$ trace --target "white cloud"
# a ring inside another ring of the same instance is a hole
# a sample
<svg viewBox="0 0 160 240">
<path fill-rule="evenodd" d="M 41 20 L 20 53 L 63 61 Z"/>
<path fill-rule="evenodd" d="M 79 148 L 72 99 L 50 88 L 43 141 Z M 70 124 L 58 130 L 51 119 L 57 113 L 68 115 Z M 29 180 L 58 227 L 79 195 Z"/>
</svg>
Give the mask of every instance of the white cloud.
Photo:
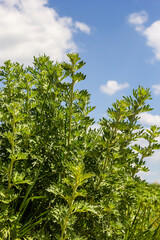
<svg viewBox="0 0 160 240">
<path fill-rule="evenodd" d="M 153 115 L 149 113 L 145 112 L 140 114 L 139 113 L 140 119 L 139 121 L 143 124 L 151 125 L 155 125 L 160 126 L 160 115 Z"/>
<path fill-rule="evenodd" d="M 84 23 L 80 22 L 75 22 L 75 26 L 77 30 L 78 29 L 83 32 L 87 34 L 90 34 L 90 27 Z"/>
<path fill-rule="evenodd" d="M 147 157 L 144 159 L 153 163 L 151 164 L 155 164 L 159 163 L 160 165 L 160 150 L 154 150 L 154 152 L 152 156 L 148 157 Z M 136 144 L 137 144 L 144 148 L 144 147 L 148 147 L 149 144 L 147 140 L 143 138 L 139 138 L 138 140 L 131 143 L 131 147 L 132 146 Z M 158 137 L 154 139 L 156 139 L 158 141 L 156 142 L 160 144 L 160 137 Z"/>
<path fill-rule="evenodd" d="M 144 11 L 142 11 L 135 13 L 130 14 L 128 18 L 128 22 L 135 25 L 141 25 L 145 23 L 148 19 L 148 15 L 146 11 L 142 10 Z"/>
<path fill-rule="evenodd" d="M 147 160 L 148 160 L 153 164 L 151 165 L 155 164 L 153 165 L 158 164 L 160 164 L 160 150 L 155 150 L 155 151 L 152 156 L 147 158 Z M 158 141 L 159 142 L 160 144 L 160 141 Z"/>
<path fill-rule="evenodd" d="M 78 22 L 73 22 L 72 18 L 68 17 L 60 17 L 54 9 L 47 6 L 49 0 L 0 0 L 0 24 L 1 28 L 0 35 L 0 43 L 1 41 L 0 50 L 1 62 L 10 59 L 14 61 L 24 62 L 26 64 L 30 64 L 32 61 L 33 55 L 37 56 L 45 53 L 55 60 L 60 60 L 64 59 L 65 53 L 71 51 L 77 51 L 77 47 L 73 39 L 73 35 L 78 27 L 79 30 L 88 34 L 90 32 L 90 28 L 86 24 Z"/>
<path fill-rule="evenodd" d="M 158 170 L 159 168 L 160 170 L 160 150 L 155 150 L 151 157 L 147 157 L 145 158 L 146 164 L 145 164 L 150 170 L 149 172 L 145 172 L 141 171 L 136 175 L 140 176 L 142 179 L 146 179 L 149 183 L 158 182 L 160 183 L 160 174 Z M 132 145 L 137 144 L 141 146 L 142 147 L 147 147 L 148 145 L 148 141 L 142 138 L 139 139 L 131 144 Z M 157 137 L 156 139 L 160 144 L 160 137 Z"/>
<path fill-rule="evenodd" d="M 92 125 L 89 127 L 93 130 L 96 129 L 96 130 L 100 128 L 101 126 L 98 124 L 96 123 Z"/>
<path fill-rule="evenodd" d="M 148 145 L 148 141 L 143 138 L 139 138 L 137 141 L 133 141 L 131 144 L 131 146 L 137 144 L 141 146 L 142 147 L 147 147 Z"/>
<path fill-rule="evenodd" d="M 145 172 L 141 171 L 137 174 L 141 179 L 146 180 L 150 183 L 159 183 L 160 185 L 160 180 L 159 171 L 150 170 L 149 172 Z"/>
<path fill-rule="evenodd" d="M 160 20 L 153 22 L 149 27 L 145 27 L 144 24 L 148 19 L 147 13 L 143 10 L 143 11 L 137 13 L 133 13 L 129 15 L 128 20 L 128 22 L 134 25 L 136 31 L 138 31 L 143 35 L 146 37 L 147 43 L 146 41 L 147 46 L 151 47 L 155 56 L 155 59 L 160 60 Z"/>
<path fill-rule="evenodd" d="M 158 85 L 153 85 L 152 88 L 154 89 L 154 93 L 157 95 L 159 95 L 160 93 L 160 84 L 156 84 Z"/>
<path fill-rule="evenodd" d="M 112 80 L 108 81 L 105 85 L 101 85 L 100 88 L 101 91 L 109 95 L 112 95 L 116 93 L 116 92 L 129 87 L 129 84 L 128 83 L 120 84 L 116 81 Z"/>
<path fill-rule="evenodd" d="M 155 22 L 151 25 L 151 26 L 147 28 L 143 31 L 143 35 L 146 36 L 147 40 L 147 45 L 152 48 L 154 53 L 157 60 L 160 60 L 160 20 Z"/>
</svg>

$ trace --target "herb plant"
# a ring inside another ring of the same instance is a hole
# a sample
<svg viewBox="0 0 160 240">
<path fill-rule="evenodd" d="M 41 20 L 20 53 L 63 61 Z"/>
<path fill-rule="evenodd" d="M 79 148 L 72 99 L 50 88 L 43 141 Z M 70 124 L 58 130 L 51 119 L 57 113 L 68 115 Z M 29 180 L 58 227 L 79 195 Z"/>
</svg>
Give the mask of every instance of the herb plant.
<svg viewBox="0 0 160 240">
<path fill-rule="evenodd" d="M 7 61 L 0 68 L 0 79 L 2 86 L 0 93 L 1 102 L 0 107 L 0 218 L 0 239 L 17 240 L 22 239 L 27 240 L 44 239 L 49 240 L 53 239 L 62 240 L 104 240 L 108 239 L 125 240 L 146 240 L 151 239 L 156 240 L 160 239 L 160 185 L 149 184 L 136 175 L 140 171 L 148 171 L 145 162 L 145 158 L 152 155 L 155 149 L 160 149 L 157 138 L 160 134 L 160 128 L 155 125 L 146 130 L 139 122 L 139 113 L 153 110 L 148 103 L 151 98 L 150 90 L 139 86 L 132 95 L 116 101 L 107 111 L 107 117 L 99 120 L 100 129 L 91 129 L 95 119 L 90 118 L 90 112 L 94 110 L 90 105 L 90 95 L 87 90 L 78 90 L 76 85 L 87 77 L 79 71 L 85 63 L 80 58 L 78 54 L 67 54 L 69 61 L 61 63 L 51 61 L 49 57 L 45 55 L 34 59 L 33 66 L 24 67 L 18 63 Z M 138 139 L 144 139 L 149 143 L 145 148 L 138 144 Z"/>
</svg>

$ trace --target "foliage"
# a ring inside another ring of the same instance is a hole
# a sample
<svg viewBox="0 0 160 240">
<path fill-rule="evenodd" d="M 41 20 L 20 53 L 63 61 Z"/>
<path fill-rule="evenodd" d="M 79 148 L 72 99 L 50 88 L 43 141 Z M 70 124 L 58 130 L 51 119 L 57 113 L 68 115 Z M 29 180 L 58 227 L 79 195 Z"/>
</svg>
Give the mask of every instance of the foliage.
<svg viewBox="0 0 160 240">
<path fill-rule="evenodd" d="M 90 94 L 85 90 L 77 90 L 76 84 L 85 79 L 85 75 L 80 72 L 81 67 L 85 64 L 80 58 L 78 54 L 68 54 L 69 62 L 54 63 L 45 55 L 34 59 L 33 66 L 24 67 L 17 63 L 6 62 L 0 68 L 0 78 L 2 85 L 0 92 L 1 101 L 0 110 L 0 140 L 1 144 L 0 151 L 0 239 L 16 240 L 20 239 L 29 240 L 35 239 L 84 240 L 122 239 L 126 240 L 143 239 L 160 239 L 160 190 L 159 185 L 150 185 L 137 176 L 138 171 L 148 171 L 145 162 L 145 158 L 152 155 L 155 149 L 160 149 L 157 138 L 160 134 L 160 128 L 153 126 L 146 130 L 138 121 L 140 113 L 152 110 L 147 102 L 152 99 L 149 90 L 139 86 L 137 90 L 133 90 L 133 96 L 125 97 L 121 100 L 117 100 L 107 111 L 107 117 L 99 121 L 100 128 L 96 130 L 91 128 L 94 123 L 94 119 L 90 118 L 88 114 L 95 108 L 90 106 Z M 138 139 L 144 139 L 149 143 L 145 148 L 138 144 Z"/>
</svg>

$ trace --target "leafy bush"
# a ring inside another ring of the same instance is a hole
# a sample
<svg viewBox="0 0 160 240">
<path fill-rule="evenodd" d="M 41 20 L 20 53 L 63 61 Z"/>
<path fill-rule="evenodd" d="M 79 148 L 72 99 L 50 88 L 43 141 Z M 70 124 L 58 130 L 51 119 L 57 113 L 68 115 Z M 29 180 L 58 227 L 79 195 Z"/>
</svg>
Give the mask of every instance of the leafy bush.
<svg viewBox="0 0 160 240">
<path fill-rule="evenodd" d="M 0 111 L 0 140 L 1 144 L 0 153 L 0 239 L 24 239 L 29 240 L 33 239 L 86 240 L 121 239 L 130 240 L 151 239 L 156 240 L 160 239 L 160 190 L 159 185 L 150 185 L 137 176 L 138 171 L 149 171 L 145 164 L 145 158 L 152 155 L 155 149 L 159 149 L 160 147 L 156 139 L 160 134 L 160 128 L 153 126 L 146 130 L 138 121 L 140 113 L 152 110 L 146 102 L 151 99 L 150 90 L 140 87 L 133 91 L 133 96 L 125 97 L 121 100 L 117 100 L 107 111 L 107 117 L 99 121 L 100 128 L 96 130 L 91 128 L 94 123 L 94 119 L 90 118 L 88 114 L 95 108 L 90 106 L 90 94 L 85 90 L 76 90 L 75 85 L 86 78 L 79 70 L 85 63 L 80 59 L 78 54 L 68 54 L 69 62 L 54 63 L 45 55 L 34 59 L 33 67 L 24 67 L 17 63 L 6 62 L 0 68 L 0 79 L 3 84 L 0 93 L 1 100 Z M 142 147 L 136 143 L 142 138 L 148 140 L 148 146 Z"/>
</svg>

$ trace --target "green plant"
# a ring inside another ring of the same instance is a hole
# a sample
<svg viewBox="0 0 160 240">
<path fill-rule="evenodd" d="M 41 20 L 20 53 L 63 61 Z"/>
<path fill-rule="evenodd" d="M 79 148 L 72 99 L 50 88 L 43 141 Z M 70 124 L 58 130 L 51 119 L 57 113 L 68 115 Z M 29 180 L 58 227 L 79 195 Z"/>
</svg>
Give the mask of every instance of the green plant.
<svg viewBox="0 0 160 240">
<path fill-rule="evenodd" d="M 159 149 L 160 145 L 156 139 L 160 134 L 158 126 L 152 126 L 146 130 L 139 122 L 139 113 L 153 110 L 146 102 L 152 98 L 148 88 L 139 87 L 133 91 L 133 96 L 129 96 L 115 102 L 107 111 L 107 117 L 99 121 L 100 129 L 91 129 L 95 119 L 90 118 L 89 114 L 95 108 L 90 106 L 90 94 L 85 90 L 77 90 L 77 84 L 85 79 L 85 75 L 80 72 L 81 67 L 85 64 L 80 58 L 78 54 L 67 54 L 69 62 L 54 63 L 45 55 L 34 59 L 33 67 L 24 67 L 17 63 L 6 62 L 0 68 L 0 79 L 3 85 L 0 91 L 1 102 L 0 111 L 0 239 L 29 239 L 55 239 L 64 240 L 79 239 L 99 240 L 108 239 L 143 240 L 160 238 L 160 207 L 159 186 L 151 185 L 137 177 L 138 171 L 148 171 L 145 162 L 145 158 L 152 155 L 155 149 Z M 142 138 L 148 141 L 147 147 L 140 146 L 137 141 Z"/>
</svg>

